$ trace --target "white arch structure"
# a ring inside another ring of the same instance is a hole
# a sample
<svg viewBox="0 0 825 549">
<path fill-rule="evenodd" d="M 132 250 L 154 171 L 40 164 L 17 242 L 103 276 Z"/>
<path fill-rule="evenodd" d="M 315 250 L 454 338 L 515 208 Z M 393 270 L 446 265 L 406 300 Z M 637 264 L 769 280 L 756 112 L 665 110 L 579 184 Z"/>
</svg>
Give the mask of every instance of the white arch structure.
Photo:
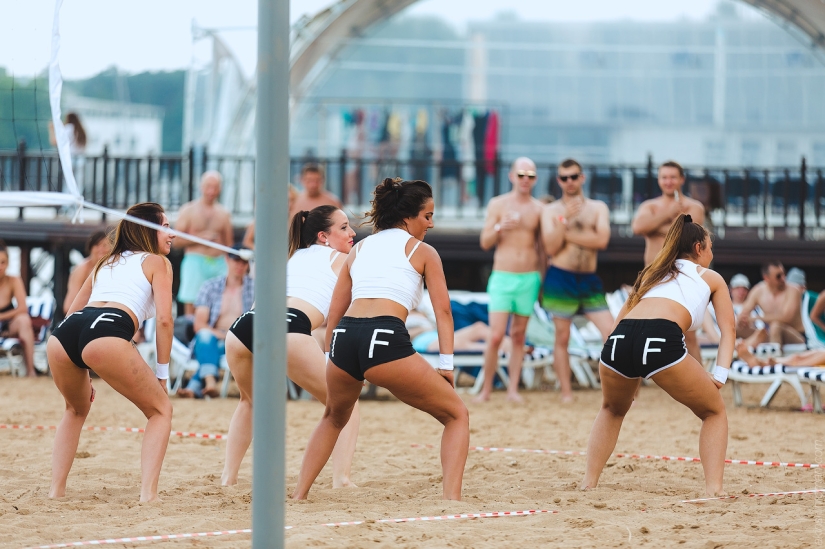
<svg viewBox="0 0 825 549">
<path fill-rule="evenodd" d="M 291 32 L 290 71 L 291 104 L 295 104 L 305 97 L 342 49 L 347 40 L 361 36 L 369 27 L 394 15 L 416 2 L 418 0 L 337 0 L 328 7 L 313 16 L 305 16 L 294 25 Z M 775 19 L 800 33 L 804 39 L 810 40 L 810 46 L 825 56 L 825 0 L 740 0 L 766 13 Z M 217 137 L 218 143 L 212 149 L 227 153 L 252 153 L 255 147 L 248 139 L 253 135 L 255 94 L 254 81 L 246 87 L 243 100 L 237 103 L 223 137 Z"/>
</svg>

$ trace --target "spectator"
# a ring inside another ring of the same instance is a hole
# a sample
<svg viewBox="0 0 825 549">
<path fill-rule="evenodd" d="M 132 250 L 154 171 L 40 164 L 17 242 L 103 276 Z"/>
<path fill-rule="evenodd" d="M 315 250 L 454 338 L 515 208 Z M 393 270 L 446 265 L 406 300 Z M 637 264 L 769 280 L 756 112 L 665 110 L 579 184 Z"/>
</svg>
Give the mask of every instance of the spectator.
<svg viewBox="0 0 825 549">
<path fill-rule="evenodd" d="M 335 195 L 329 192 L 324 189 L 325 178 L 323 168 L 314 164 L 307 164 L 302 168 L 301 175 L 301 182 L 303 189 L 292 204 L 289 213 L 289 220 L 298 211 L 304 210 L 309 211 L 319 206 L 326 205 L 331 205 L 341 209 L 342 205 L 341 200 Z"/>
<path fill-rule="evenodd" d="M 804 330 L 801 317 L 801 297 L 802 291 L 797 284 L 787 284 L 784 268 L 781 262 L 774 260 L 762 265 L 763 281 L 754 286 L 749 293 L 737 318 L 737 335 L 745 338 L 742 346 L 755 348 L 759 344 L 769 341 L 783 345 L 805 343 Z M 757 306 L 762 310 L 761 315 L 752 318 L 751 314 Z M 764 327 L 759 326 L 758 321 L 763 321 Z"/>
<path fill-rule="evenodd" d="M 178 396 L 186 398 L 201 398 L 205 396 L 213 397 L 218 395 L 217 382 L 220 360 L 224 353 L 224 346 L 226 334 L 233 322 L 244 312 L 252 309 L 254 298 L 254 282 L 249 275 L 249 262 L 237 254 L 227 254 L 228 262 L 228 275 L 210 279 L 203 284 L 195 302 L 195 312 L 194 327 L 196 334 L 194 346 L 194 358 L 199 362 L 199 368 L 185 387 L 178 390 Z M 234 249 L 243 250 L 243 245 L 235 245 Z"/>
<path fill-rule="evenodd" d="M 26 302 L 26 291 L 22 278 L 5 274 L 9 265 L 9 254 L 4 241 L 0 240 L 0 336 L 7 337 L 14 337 L 20 340 L 23 350 L 27 377 L 36 377 L 36 372 L 34 366 L 34 333 Z M 16 300 L 17 306 L 13 303 L 12 299 Z"/>
<path fill-rule="evenodd" d="M 743 307 L 751 286 L 750 282 L 746 275 L 738 273 L 731 278 L 729 287 L 735 315 L 739 315 Z"/>
<path fill-rule="evenodd" d="M 757 358 L 751 350 L 740 345 L 736 348 L 740 359 L 744 361 L 750 366 L 763 366 L 777 364 L 781 364 L 792 367 L 806 367 L 825 366 L 825 350 L 821 349 L 814 349 L 792 354 L 787 356 L 771 357 L 764 359 Z"/>
<path fill-rule="evenodd" d="M 806 291 L 806 275 L 804 271 L 798 268 L 794 267 L 787 272 L 786 280 L 788 284 L 793 284 L 799 287 L 802 291 L 802 292 Z"/>
<path fill-rule="evenodd" d="M 818 295 L 818 296 L 810 312 L 810 318 L 814 325 L 818 337 L 821 341 L 825 341 L 825 290 Z"/>
<path fill-rule="evenodd" d="M 182 206 L 174 229 L 226 246 L 231 246 L 233 242 L 233 232 L 230 213 L 217 202 L 221 192 L 222 178 L 217 171 L 208 171 L 202 175 L 200 186 L 201 197 Z M 176 300 L 184 304 L 185 314 L 192 315 L 195 308 L 194 303 L 202 284 L 208 279 L 226 276 L 227 267 L 223 253 L 213 248 L 190 241 L 180 236 L 177 240 L 177 246 L 186 249 L 180 271 L 180 285 Z"/>
<path fill-rule="evenodd" d="M 84 128 L 76 112 L 68 112 L 64 121 L 64 131 L 69 140 L 70 152 L 73 157 L 81 155 L 85 153 L 87 142 L 87 136 Z M 52 146 L 58 146 L 53 124 L 49 122 L 49 139 Z"/>
<path fill-rule="evenodd" d="M 66 294 L 63 305 L 64 314 L 69 310 L 73 301 L 77 295 L 86 279 L 92 272 L 94 268 L 100 260 L 108 256 L 111 248 L 111 243 L 105 231 L 95 231 L 88 239 L 86 245 L 86 250 L 87 258 L 72 270 L 68 280 Z"/>
<path fill-rule="evenodd" d="M 408 330 L 413 347 L 416 352 L 422 353 L 426 352 L 433 353 L 438 352 L 439 348 L 438 335 L 435 325 L 423 314 L 412 310 L 405 323 Z M 477 321 L 473 324 L 454 330 L 454 351 L 469 351 L 484 352 L 491 335 L 490 327 L 485 322 Z M 512 341 L 508 336 L 504 336 L 500 350 L 509 356 L 512 349 Z"/>
<path fill-rule="evenodd" d="M 243 239 L 243 244 L 245 248 L 254 249 L 255 235 L 255 224 L 254 220 L 247 226 Z M 288 184 L 288 212 L 293 211 L 293 205 L 298 195 L 298 191 L 292 184 Z M 291 223 L 291 215 L 289 219 Z"/>
</svg>

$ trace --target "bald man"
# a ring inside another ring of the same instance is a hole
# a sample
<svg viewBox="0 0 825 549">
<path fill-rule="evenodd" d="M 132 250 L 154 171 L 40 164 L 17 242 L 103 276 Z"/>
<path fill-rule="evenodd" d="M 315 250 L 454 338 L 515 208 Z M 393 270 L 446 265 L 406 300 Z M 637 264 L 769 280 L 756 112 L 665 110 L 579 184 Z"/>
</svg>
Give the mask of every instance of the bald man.
<svg viewBox="0 0 825 549">
<path fill-rule="evenodd" d="M 476 401 L 481 402 L 489 400 L 497 367 L 499 348 L 504 338 L 511 315 L 510 337 L 512 342 L 512 349 L 508 366 L 510 379 L 507 396 L 509 400 L 516 402 L 522 401 L 518 388 L 524 352 L 526 327 L 539 293 L 544 260 L 540 244 L 540 219 L 542 203 L 532 197 L 532 190 L 537 180 L 536 166 L 530 158 L 522 157 L 513 162 L 509 175 L 512 191 L 494 198 L 488 203 L 486 221 L 480 237 L 481 249 L 488 250 L 495 247 L 493 270 L 488 282 L 489 303 L 488 307 L 490 334 L 484 356 L 484 382 L 482 390 Z"/>
<path fill-rule="evenodd" d="M 221 193 L 222 175 L 216 171 L 208 171 L 203 174 L 200 185 L 201 196 L 197 199 L 185 204 L 181 207 L 175 229 L 228 247 L 233 245 L 233 232 L 230 213 L 218 201 Z M 194 304 L 202 284 L 209 279 L 226 275 L 227 268 L 223 251 L 187 240 L 179 236 L 175 243 L 177 247 L 184 247 L 185 253 L 181 266 L 180 283 L 177 300 L 184 304 L 185 314 L 194 315 Z"/>
</svg>

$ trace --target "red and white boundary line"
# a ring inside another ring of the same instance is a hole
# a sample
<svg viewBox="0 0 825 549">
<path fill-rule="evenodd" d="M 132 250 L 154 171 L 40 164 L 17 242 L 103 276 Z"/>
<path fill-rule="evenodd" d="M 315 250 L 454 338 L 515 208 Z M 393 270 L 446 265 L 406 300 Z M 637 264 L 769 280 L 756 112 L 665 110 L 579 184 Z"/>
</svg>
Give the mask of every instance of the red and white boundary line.
<svg viewBox="0 0 825 549">
<path fill-rule="evenodd" d="M 797 463 L 787 462 L 729 459 L 725 459 L 726 464 L 797 468 L 825 468 L 825 464 L 809 463 Z M 473 451 L 498 452 L 521 453 L 546 454 L 584 456 L 587 452 L 575 451 L 566 451 L 535 449 L 501 448 L 493 447 L 484 447 L 476 446 L 468 448 Z M 621 458 L 644 459 L 671 461 L 694 462 L 698 463 L 702 460 L 697 457 L 685 457 L 616 453 L 612 457 Z M 424 445 L 418 444 L 412 444 L 411 447 L 416 448 L 424 448 L 433 449 L 438 447 L 428 444 Z"/>
<path fill-rule="evenodd" d="M 178 431 L 172 431 L 170 435 L 182 437 L 220 440 L 227 439 L 229 435 L 221 434 L 213 434 Z M 116 427 L 104 427 L 84 426 L 83 431 L 116 432 L 142 433 L 146 430 L 142 428 Z M 21 430 L 56 430 L 57 426 L 23 425 L 18 425 L 0 424 L 0 429 Z"/>
<path fill-rule="evenodd" d="M 825 493 L 825 489 L 812 489 L 814 490 L 792 491 L 784 492 L 766 493 L 739 495 L 734 495 L 718 497 L 704 498 L 679 501 L 682 503 L 702 503 L 710 501 L 723 500 L 727 500 L 739 498 L 773 497 L 779 496 L 783 497 L 786 496 L 804 494 L 812 494 Z"/>
<path fill-rule="evenodd" d="M 73 542 L 27 547 L 26 549 L 57 549 L 69 547 L 131 543 L 151 541 L 161 541 L 192 538 L 209 537 L 238 534 L 250 534 L 252 529 L 242 529 L 240 530 L 231 530 L 210 532 L 175 534 L 118 538 L 95 540 Z M 439 521 L 446 520 L 524 516 L 542 514 L 558 514 L 558 510 L 525 510 L 523 511 L 516 511 L 481 513 L 422 517 L 370 520 L 329 523 L 320 524 L 322 526 L 334 527 L 356 525 L 368 523 L 401 523 L 419 521 Z M 286 526 L 285 530 L 293 529 L 295 526 Z"/>
</svg>

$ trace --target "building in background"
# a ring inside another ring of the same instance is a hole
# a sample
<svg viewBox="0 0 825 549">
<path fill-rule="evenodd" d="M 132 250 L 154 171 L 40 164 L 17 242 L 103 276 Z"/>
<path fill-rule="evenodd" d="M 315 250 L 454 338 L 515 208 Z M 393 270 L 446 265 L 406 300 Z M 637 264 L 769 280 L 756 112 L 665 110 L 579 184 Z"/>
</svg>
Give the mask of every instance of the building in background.
<svg viewBox="0 0 825 549">
<path fill-rule="evenodd" d="M 162 150 L 162 136 L 164 109 L 156 106 L 114 101 L 109 101 L 77 96 L 67 96 L 64 101 L 63 113 L 73 111 L 78 113 L 86 131 L 88 140 L 85 151 L 87 155 L 99 155 L 107 148 L 110 155 L 137 156 L 158 155 Z"/>
</svg>

